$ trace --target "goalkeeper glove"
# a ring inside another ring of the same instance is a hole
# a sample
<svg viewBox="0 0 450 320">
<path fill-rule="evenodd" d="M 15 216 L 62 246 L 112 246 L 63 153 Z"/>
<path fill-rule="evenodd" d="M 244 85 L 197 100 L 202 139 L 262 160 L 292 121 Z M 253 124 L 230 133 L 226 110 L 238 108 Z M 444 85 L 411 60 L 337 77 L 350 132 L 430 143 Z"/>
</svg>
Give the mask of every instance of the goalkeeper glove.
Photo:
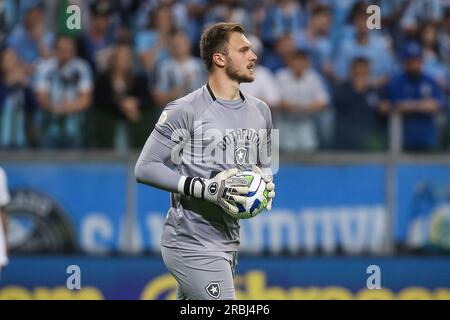
<svg viewBox="0 0 450 320">
<path fill-rule="evenodd" d="M 275 196 L 275 185 L 273 182 L 273 176 L 269 174 L 265 174 L 258 166 L 254 165 L 252 167 L 252 171 L 256 173 L 260 174 L 266 183 L 266 191 L 268 191 L 268 201 L 266 207 L 267 210 L 270 211 L 272 207 L 272 203 L 273 199 Z"/>
<path fill-rule="evenodd" d="M 179 187 L 179 192 L 185 195 L 191 196 L 198 199 L 203 199 L 219 206 L 227 213 L 234 217 L 235 217 L 239 210 L 236 204 L 245 204 L 246 200 L 246 196 L 249 191 L 247 180 L 243 177 L 234 177 L 239 170 L 236 168 L 232 168 L 218 173 L 214 178 L 208 179 L 197 177 L 184 177 L 180 180 Z"/>
</svg>

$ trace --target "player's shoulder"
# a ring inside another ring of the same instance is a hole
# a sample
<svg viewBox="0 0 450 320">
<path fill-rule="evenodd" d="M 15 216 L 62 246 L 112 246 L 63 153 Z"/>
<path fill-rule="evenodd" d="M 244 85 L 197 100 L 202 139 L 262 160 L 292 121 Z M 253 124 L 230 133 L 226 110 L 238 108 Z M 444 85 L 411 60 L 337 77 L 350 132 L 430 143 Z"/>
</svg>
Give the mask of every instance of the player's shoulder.
<svg viewBox="0 0 450 320">
<path fill-rule="evenodd" d="M 192 114 L 201 113 L 209 104 L 205 96 L 205 85 L 188 94 L 173 101 L 169 103 L 166 107 L 166 109 L 175 110 L 185 113 Z"/>
<path fill-rule="evenodd" d="M 249 105 L 254 108 L 258 110 L 260 112 L 266 117 L 270 115 L 270 109 L 267 103 L 260 99 L 247 93 L 246 93 L 244 94 L 243 94 L 248 104 Z"/>
</svg>

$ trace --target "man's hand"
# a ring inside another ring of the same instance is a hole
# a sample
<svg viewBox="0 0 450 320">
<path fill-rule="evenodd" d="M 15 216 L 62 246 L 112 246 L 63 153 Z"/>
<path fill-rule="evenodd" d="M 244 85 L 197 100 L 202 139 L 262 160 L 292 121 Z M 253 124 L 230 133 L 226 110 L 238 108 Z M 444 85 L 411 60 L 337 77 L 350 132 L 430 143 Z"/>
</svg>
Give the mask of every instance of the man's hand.
<svg viewBox="0 0 450 320">
<path fill-rule="evenodd" d="M 270 211 L 272 207 L 273 198 L 275 197 L 275 184 L 273 183 L 273 179 L 272 175 L 268 174 L 264 174 L 262 170 L 258 167 L 258 166 L 254 165 L 252 167 L 252 171 L 261 175 L 266 183 L 266 191 L 268 191 L 268 201 L 266 207 L 267 210 Z"/>
<path fill-rule="evenodd" d="M 242 177 L 234 177 L 238 171 L 237 167 L 232 169 L 224 170 L 211 179 L 207 179 L 196 177 L 188 177 L 184 179 L 181 192 L 186 195 L 192 196 L 195 198 L 202 199 L 218 205 L 226 212 L 235 218 L 239 210 L 236 204 L 245 204 L 246 200 L 246 196 L 249 191 L 247 180 Z"/>
</svg>

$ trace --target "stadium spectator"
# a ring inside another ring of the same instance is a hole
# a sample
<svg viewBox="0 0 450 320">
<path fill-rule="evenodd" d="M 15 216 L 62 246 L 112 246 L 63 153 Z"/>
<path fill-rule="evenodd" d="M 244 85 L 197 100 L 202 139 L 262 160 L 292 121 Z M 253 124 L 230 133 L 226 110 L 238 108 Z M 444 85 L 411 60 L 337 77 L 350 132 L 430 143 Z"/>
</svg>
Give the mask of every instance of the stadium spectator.
<svg viewBox="0 0 450 320">
<path fill-rule="evenodd" d="M 364 4 L 363 6 L 359 6 L 352 12 L 351 19 L 352 25 L 354 32 L 347 32 L 351 35 L 345 37 L 339 44 L 337 49 L 338 53 L 335 63 L 335 72 L 338 79 L 342 81 L 348 78 L 351 63 L 355 57 L 366 57 L 370 62 L 372 79 L 370 80 L 374 85 L 379 86 L 385 85 L 395 65 L 390 45 L 390 39 L 385 35 L 369 30 L 366 25 L 367 17 L 366 9 L 368 5 Z"/>
<path fill-rule="evenodd" d="M 361 0 L 347 0 L 343 1 L 327 0 L 320 0 L 319 3 L 329 6 L 333 17 L 332 24 L 331 28 L 336 35 L 341 35 L 345 33 L 346 28 L 346 24 L 353 9 L 357 3 L 362 3 Z M 313 5 L 316 5 L 316 1 L 312 1 Z"/>
<path fill-rule="evenodd" d="M 267 8 L 265 17 L 262 23 L 261 32 L 261 39 L 265 45 L 272 46 L 276 41 L 280 37 L 287 34 L 292 34 L 306 25 L 305 15 L 301 7 L 297 1 L 291 0 L 276 0 L 274 4 Z"/>
<path fill-rule="evenodd" d="M 280 91 L 281 98 L 279 109 L 281 113 L 277 121 L 280 132 L 280 150 L 287 152 L 308 152 L 317 150 L 319 147 L 319 141 L 318 130 L 314 118 L 317 114 L 325 109 L 329 102 L 329 96 L 326 90 L 323 82 L 318 72 L 311 68 L 307 52 L 303 51 L 298 51 L 288 59 L 289 67 L 279 71 L 276 76 Z"/>
<path fill-rule="evenodd" d="M 254 71 L 255 79 L 253 82 L 241 83 L 240 86 L 241 90 L 250 94 L 262 100 L 268 104 L 270 108 L 275 108 L 278 106 L 280 99 L 280 95 L 276 80 L 274 75 L 271 70 L 257 62 L 256 66 L 254 67 Z M 257 36 L 250 35 L 247 37 L 252 44 L 254 53 L 258 56 L 258 60 L 262 58 L 262 43 Z"/>
<path fill-rule="evenodd" d="M 125 1 L 116 1 L 117 8 L 117 12 L 120 23 L 121 26 L 133 32 L 139 28 L 138 22 L 139 22 L 138 16 L 141 6 L 144 1 L 136 0 L 129 0 Z"/>
<path fill-rule="evenodd" d="M 251 27 L 249 30 L 250 33 L 255 35 L 259 37 L 262 42 L 261 35 L 264 21 L 266 17 L 267 13 L 267 3 L 263 0 L 253 1 L 255 0 L 241 0 L 243 6 L 248 12 L 250 16 L 251 22 Z"/>
<path fill-rule="evenodd" d="M 335 110 L 335 148 L 341 150 L 364 151 L 378 151 L 386 148 L 386 119 L 379 111 L 381 95 L 379 90 L 370 85 L 370 68 L 369 61 L 365 58 L 355 58 L 352 63 L 350 80 L 335 87 L 333 106 Z"/>
<path fill-rule="evenodd" d="M 450 10 L 449 8 L 446 12 L 445 17 L 443 18 L 438 37 L 438 43 L 440 55 L 443 59 L 443 61 L 446 65 L 449 70 L 450 68 Z"/>
<path fill-rule="evenodd" d="M 175 29 L 175 24 L 170 6 L 162 5 L 151 11 L 148 17 L 148 24 L 146 29 L 137 33 L 135 39 L 135 50 L 138 55 L 141 62 L 147 72 L 152 73 L 156 65 L 170 56 L 170 38 Z"/>
<path fill-rule="evenodd" d="M 24 15 L 22 23 L 16 26 L 10 35 L 7 41 L 8 46 L 14 49 L 14 50 L 25 64 L 29 76 L 34 72 L 34 64 L 37 63 L 39 58 L 47 58 L 51 56 L 54 39 L 54 35 L 52 32 L 45 30 L 44 11 L 44 6 L 42 2 L 38 1 L 31 1 L 24 5 Z"/>
<path fill-rule="evenodd" d="M 33 119 L 36 108 L 36 102 L 31 89 L 25 66 L 20 60 L 12 47 L 0 52 L 0 148 L 24 148 L 36 145 L 36 139 Z"/>
<path fill-rule="evenodd" d="M 199 42 L 202 29 L 204 22 L 204 18 L 205 14 L 209 8 L 209 0 L 185 0 L 181 2 L 176 0 L 172 7 L 172 13 L 175 18 L 176 24 L 177 29 L 185 31 L 189 38 L 192 44 Z M 194 46 L 193 51 L 196 56 L 200 55 L 198 46 Z"/>
<path fill-rule="evenodd" d="M 82 147 L 84 142 L 85 121 L 86 111 L 90 105 L 91 101 L 93 87 L 91 70 L 88 63 L 76 56 L 76 47 L 74 39 L 66 36 L 62 36 L 57 39 L 56 46 L 56 56 L 50 59 L 41 62 L 37 67 L 35 88 L 36 96 L 42 112 L 40 113 L 41 139 L 41 147 L 60 148 Z"/>
<path fill-rule="evenodd" d="M 89 62 L 91 67 L 94 72 L 100 72 L 104 70 L 106 66 L 106 62 L 116 39 L 115 30 L 112 24 L 112 16 L 115 12 L 115 9 L 111 1 L 103 0 L 97 0 L 92 3 L 91 7 L 90 26 L 88 32 L 81 35 L 77 40 L 77 46 L 80 57 Z"/>
<path fill-rule="evenodd" d="M 408 20 L 417 24 L 423 24 L 427 22 L 435 23 L 440 21 L 443 17 L 446 9 L 450 8 L 450 4 L 448 1 L 438 0 L 422 0 L 418 1 L 405 1 L 409 4 L 406 9 L 402 18 L 404 20 Z"/>
<path fill-rule="evenodd" d="M 445 104 L 447 112 L 446 125 L 443 131 L 444 140 L 443 143 L 447 145 L 447 150 L 450 150 L 450 86 L 450 24 L 450 9 L 447 10 L 441 23 L 438 38 L 438 43 L 439 55 L 442 59 L 442 63 L 444 64 L 447 74 L 446 79 L 445 93 L 446 97 L 446 104 Z"/>
<path fill-rule="evenodd" d="M 370 1 L 369 4 L 374 4 L 380 6 L 381 21 L 381 25 L 382 29 L 386 29 L 386 31 L 390 33 L 394 40 L 398 38 L 396 36 L 401 29 L 402 23 L 400 22 L 402 17 L 404 17 L 409 5 L 410 1 L 400 0 L 385 1 L 383 0 L 378 0 L 374 1 Z M 405 24 L 413 25 L 415 22 L 411 20 Z"/>
<path fill-rule="evenodd" d="M 434 79 L 439 85 L 442 89 L 446 88 L 446 78 L 448 74 L 448 70 L 445 65 L 442 61 L 440 54 L 438 45 L 437 30 L 434 24 L 428 22 L 421 30 L 421 43 L 423 47 L 423 71 Z"/>
<path fill-rule="evenodd" d="M 148 21 L 150 13 L 162 5 L 170 8 L 176 29 L 182 30 L 187 33 L 191 43 L 198 43 L 204 22 L 204 16 L 206 12 L 209 12 L 210 5 L 208 0 L 185 0 L 181 1 L 171 0 L 165 0 L 158 3 L 158 1 L 140 1 L 140 4 L 135 16 L 134 26 L 133 31 L 137 32 L 148 27 L 149 23 Z M 198 49 L 194 47 L 194 52 L 199 55 Z"/>
<path fill-rule="evenodd" d="M 400 112 L 404 115 L 403 128 L 403 142 L 405 150 L 414 151 L 436 150 L 439 136 L 435 116 L 444 105 L 444 96 L 442 91 L 434 80 L 425 74 L 422 69 L 423 63 L 423 56 L 422 49 L 419 43 L 415 42 L 411 42 L 406 45 L 402 54 L 402 58 L 404 62 L 404 72 L 394 77 L 389 84 L 388 89 L 388 96 L 391 103 L 391 109 Z"/>
<path fill-rule="evenodd" d="M 240 0 L 226 0 L 224 1 L 214 0 L 210 6 L 208 10 L 208 14 L 205 18 L 205 27 L 219 22 L 231 22 L 240 23 L 248 33 L 252 32 L 252 20 L 250 14 L 242 5 Z"/>
<path fill-rule="evenodd" d="M 401 32 L 396 40 L 396 48 L 398 53 L 401 53 L 406 43 L 411 41 L 415 41 L 420 37 L 421 29 L 428 24 L 438 25 L 445 21 L 447 15 L 450 9 L 450 4 L 448 1 L 436 0 L 411 0 L 409 1 L 404 1 L 405 8 L 399 20 L 397 16 L 397 21 L 401 28 Z"/>
<path fill-rule="evenodd" d="M 171 56 L 160 63 L 156 70 L 155 83 L 154 89 L 152 93 L 156 104 L 162 108 L 169 102 L 190 92 L 202 86 L 206 81 L 206 74 L 205 69 L 200 59 L 191 55 L 191 44 L 186 34 L 180 31 L 173 33 L 169 39 Z"/>
<path fill-rule="evenodd" d="M 275 40 L 275 45 L 273 50 L 269 48 L 267 51 L 264 51 L 264 56 L 263 65 L 269 68 L 274 73 L 283 68 L 287 66 L 286 62 L 289 57 L 296 52 L 296 46 L 295 41 L 292 35 L 287 34 L 282 36 Z"/>
<path fill-rule="evenodd" d="M 309 51 L 310 52 L 312 65 L 316 70 L 320 71 L 323 75 L 332 77 L 332 70 L 331 59 L 333 46 L 331 37 L 330 36 L 330 30 L 332 19 L 330 7 L 323 5 L 317 5 L 312 9 L 310 21 L 308 25 L 305 29 L 301 29 L 294 33 L 297 48 Z"/>
<path fill-rule="evenodd" d="M 196 0 L 121 0 L 117 1 L 101 0 L 48 0 L 0 1 L 0 49 L 11 48 L 23 63 L 13 63 L 17 67 L 7 66 L 2 75 L 0 87 L 0 107 L 3 132 L 1 146 L 10 148 L 35 146 L 40 139 L 38 130 L 43 116 L 37 107 L 33 116 L 32 96 L 24 85 L 7 85 L 25 70 L 29 83 L 36 83 L 36 66 L 53 55 L 55 33 L 77 37 L 78 56 L 89 62 L 96 80 L 105 77 L 112 49 L 120 43 L 130 43 L 137 58 L 133 66 L 146 72 L 148 100 L 161 107 L 169 95 L 178 96 L 184 73 L 174 69 L 180 64 L 172 56 L 171 50 L 182 50 L 183 46 L 172 48 L 172 34 L 177 30 L 182 30 L 193 44 L 198 42 L 203 27 L 219 20 L 240 22 L 245 26 L 247 36 L 257 35 L 262 43 L 255 71 L 258 75 L 255 82 L 241 86 L 266 101 L 272 107 L 276 107 L 277 91 L 270 78 L 281 69 L 288 67 L 288 60 L 298 49 L 308 51 L 312 69 L 320 73 L 330 97 L 341 93 L 332 89 L 351 85 L 355 80 L 351 78 L 351 65 L 355 58 L 366 58 L 370 67 L 370 91 L 383 86 L 393 75 L 402 72 L 402 51 L 410 41 L 419 41 L 423 47 L 423 61 L 422 72 L 432 78 L 444 92 L 447 113 L 437 113 L 437 122 L 443 136 L 447 135 L 446 142 L 450 147 L 450 88 L 450 5 L 448 1 L 434 0 L 347 0 L 343 1 L 327 0 L 236 0 L 218 1 Z M 320 148 L 327 148 L 333 140 L 334 127 L 339 125 L 333 117 L 334 108 L 327 108 L 312 117 L 318 132 Z M 81 30 L 71 30 L 67 25 L 67 7 L 70 3 L 81 7 Z M 381 9 L 381 30 L 367 29 L 368 5 L 378 5 Z M 86 115 L 94 125 L 102 117 L 103 107 L 97 107 Z M 118 144 L 113 141 L 92 143 L 103 145 L 134 145 L 127 137 Z M 128 124 L 124 114 L 109 115 L 120 123 Z M 188 59 L 199 57 L 198 46 L 193 46 Z M 20 113 L 11 113 L 12 103 L 19 109 Z M 157 114 L 161 108 L 149 108 Z M 186 86 L 196 87 L 198 83 Z M 48 143 L 43 140 L 38 145 Z M 33 119 L 37 121 L 33 127 Z"/>
<path fill-rule="evenodd" d="M 4 47 L 6 43 L 6 40 L 16 22 L 17 13 L 17 9 L 12 1 L 2 1 L 0 4 L 0 48 Z"/>
<path fill-rule="evenodd" d="M 147 84 L 148 83 L 146 75 L 134 72 L 133 67 L 133 55 L 132 48 L 125 44 L 119 44 L 114 48 L 107 67 L 106 71 L 100 74 L 96 80 L 94 99 L 93 120 L 93 124 L 90 141 L 98 148 L 114 148 L 120 150 L 131 148 L 136 148 L 144 143 L 148 135 L 152 121 L 157 116 L 152 117 L 152 106 Z"/>
</svg>

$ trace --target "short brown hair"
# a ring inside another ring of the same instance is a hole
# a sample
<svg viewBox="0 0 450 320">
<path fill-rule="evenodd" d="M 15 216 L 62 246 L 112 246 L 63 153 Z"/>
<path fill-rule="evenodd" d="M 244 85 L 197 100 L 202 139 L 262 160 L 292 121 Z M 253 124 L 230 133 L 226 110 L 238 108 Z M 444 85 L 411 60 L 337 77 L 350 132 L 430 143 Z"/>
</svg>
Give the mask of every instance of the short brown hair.
<svg viewBox="0 0 450 320">
<path fill-rule="evenodd" d="M 200 54 L 203 61 L 208 71 L 212 71 L 213 63 L 212 55 L 218 52 L 227 55 L 228 53 L 228 44 L 230 33 L 235 32 L 244 33 L 244 28 L 240 24 L 236 23 L 228 23 L 221 22 L 212 25 L 205 29 L 201 37 L 200 42 Z"/>
</svg>

